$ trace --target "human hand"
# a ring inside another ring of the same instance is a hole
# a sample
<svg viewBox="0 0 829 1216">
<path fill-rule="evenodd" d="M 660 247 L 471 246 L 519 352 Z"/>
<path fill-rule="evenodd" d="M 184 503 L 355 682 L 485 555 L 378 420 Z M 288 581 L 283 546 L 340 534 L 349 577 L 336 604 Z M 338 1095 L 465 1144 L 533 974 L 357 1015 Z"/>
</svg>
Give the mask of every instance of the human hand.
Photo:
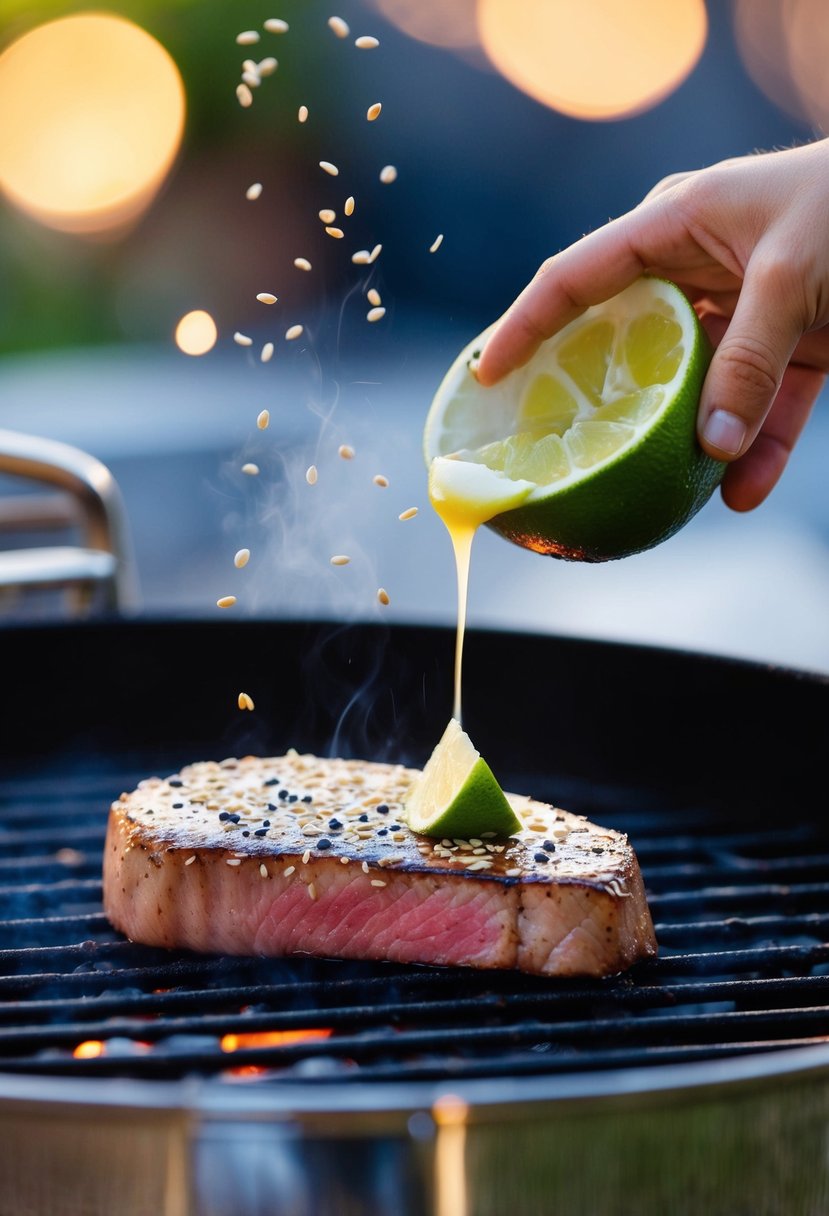
<svg viewBox="0 0 829 1216">
<path fill-rule="evenodd" d="M 640 205 L 546 261 L 497 326 L 483 351 L 477 373 L 480 383 L 491 386 L 511 370 L 526 363 L 541 343 L 592 305 L 607 300 L 646 272 L 675 281 L 689 296 L 717 348 L 704 383 L 698 417 L 699 443 L 715 458 L 731 462 L 721 485 L 726 505 L 741 512 L 758 506 L 777 483 L 829 371 L 829 144 L 828 140 L 795 149 L 726 161 L 698 172 L 673 175 L 657 185 Z"/>
</svg>

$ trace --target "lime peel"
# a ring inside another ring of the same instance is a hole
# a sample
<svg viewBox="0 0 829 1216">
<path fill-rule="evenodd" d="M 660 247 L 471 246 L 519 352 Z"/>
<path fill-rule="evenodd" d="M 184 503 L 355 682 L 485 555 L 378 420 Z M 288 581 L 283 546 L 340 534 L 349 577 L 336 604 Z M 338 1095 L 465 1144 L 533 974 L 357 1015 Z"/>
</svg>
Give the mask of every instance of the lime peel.
<svg viewBox="0 0 829 1216">
<path fill-rule="evenodd" d="M 486 762 L 481 756 L 457 720 L 453 717 L 419 777 L 410 789 L 404 801 L 407 822 L 413 832 L 433 837 L 467 840 L 488 833 L 503 837 L 518 833 L 523 826 Z"/>
</svg>

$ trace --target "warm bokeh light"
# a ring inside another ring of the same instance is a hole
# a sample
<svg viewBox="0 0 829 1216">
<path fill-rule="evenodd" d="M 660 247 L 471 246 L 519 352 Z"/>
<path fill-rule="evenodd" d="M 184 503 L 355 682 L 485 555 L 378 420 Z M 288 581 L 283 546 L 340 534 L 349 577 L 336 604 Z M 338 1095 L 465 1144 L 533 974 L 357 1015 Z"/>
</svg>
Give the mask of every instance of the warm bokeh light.
<svg viewBox="0 0 829 1216">
<path fill-rule="evenodd" d="M 389 22 L 411 37 L 436 46 L 457 50 L 476 48 L 479 43 L 476 19 L 476 0 L 373 0 L 374 6 Z"/>
<path fill-rule="evenodd" d="M 330 1028 L 308 1029 L 294 1030 L 233 1033 L 222 1036 L 220 1043 L 221 1049 L 226 1052 L 233 1052 L 240 1049 L 276 1047 L 328 1039 L 332 1032 Z"/>
<path fill-rule="evenodd" d="M 707 32 L 707 16 L 703 0 L 539 0 L 478 0 L 478 18 L 481 41 L 491 61 L 512 83 L 539 101 L 567 115 L 587 120 L 607 120 L 637 114 L 664 99 L 685 79 L 701 56 Z"/>
<path fill-rule="evenodd" d="M 183 315 L 177 324 L 174 335 L 176 344 L 182 352 L 192 356 L 203 355 L 212 349 L 217 339 L 217 328 L 214 320 L 210 314 L 203 310 L 193 310 Z"/>
<path fill-rule="evenodd" d="M 164 48 L 147 33 L 126 19 L 103 13 L 84 13 L 43 24 L 11 44 L 0 57 L 0 114 L 15 117 L 0 124 L 0 187 L 14 204 L 46 225 L 68 232 L 91 233 L 113 230 L 132 222 L 150 203 L 171 166 L 181 143 L 185 110 L 184 89 L 178 69 Z"/>
<path fill-rule="evenodd" d="M 829 52 L 829 27 L 825 0 L 735 0 L 734 19 L 738 49 L 749 74 L 761 90 L 782 109 L 799 120 L 825 128 L 829 120 L 829 74 L 826 69 Z"/>
<path fill-rule="evenodd" d="M 79 1059 L 85 1059 L 96 1058 L 104 1054 L 104 1042 L 96 1040 L 88 1040 L 80 1043 L 74 1048 L 72 1053 L 74 1058 Z"/>
</svg>

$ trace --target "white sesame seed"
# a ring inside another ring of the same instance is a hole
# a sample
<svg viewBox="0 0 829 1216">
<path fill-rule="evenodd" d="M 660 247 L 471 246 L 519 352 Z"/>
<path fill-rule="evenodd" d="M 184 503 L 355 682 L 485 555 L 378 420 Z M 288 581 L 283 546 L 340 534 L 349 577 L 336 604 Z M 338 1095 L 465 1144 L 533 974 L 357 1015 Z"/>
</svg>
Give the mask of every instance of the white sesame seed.
<svg viewBox="0 0 829 1216">
<path fill-rule="evenodd" d="M 371 251 L 369 257 L 369 263 L 373 263 L 379 256 L 382 249 L 382 244 L 376 244 Z"/>
<path fill-rule="evenodd" d="M 325 226 L 325 232 L 334 239 L 341 239 L 344 237 L 344 233 L 341 228 L 333 226 Z"/>
<path fill-rule="evenodd" d="M 284 877 L 290 877 L 295 871 L 296 867 L 292 865 L 285 869 L 284 873 Z"/>
<path fill-rule="evenodd" d="M 363 861 L 362 864 L 362 869 L 364 873 L 368 874 L 369 872 L 369 868 L 367 862 Z"/>
<path fill-rule="evenodd" d="M 339 170 L 337 166 L 330 162 L 324 160 L 319 162 L 319 166 L 323 171 L 332 176 L 336 176 L 339 174 Z"/>
<path fill-rule="evenodd" d="M 324 224 L 328 225 L 333 224 L 336 218 L 336 212 L 331 209 L 323 209 L 318 212 L 319 218 L 322 222 Z"/>
<path fill-rule="evenodd" d="M 367 298 L 370 304 L 374 306 L 379 306 L 383 303 L 379 292 L 374 288 L 370 288 L 367 292 Z"/>
<path fill-rule="evenodd" d="M 282 34 L 288 32 L 289 26 L 287 22 L 281 19 L 275 18 L 269 18 L 264 21 L 263 28 L 270 33 Z"/>
<path fill-rule="evenodd" d="M 377 590 L 376 596 L 379 603 L 384 606 L 388 606 L 390 603 L 390 599 L 386 590 L 382 587 Z"/>
<path fill-rule="evenodd" d="M 274 342 L 267 342 L 263 345 L 260 357 L 261 363 L 268 363 L 274 355 Z"/>
<path fill-rule="evenodd" d="M 373 49 L 379 46 L 379 41 L 376 37 L 370 36 L 360 36 L 355 39 L 355 46 L 360 49 Z"/>
<path fill-rule="evenodd" d="M 303 257 L 294 258 L 294 266 L 299 269 L 307 272 L 312 270 L 312 265 L 310 261 Z"/>
<path fill-rule="evenodd" d="M 267 879 L 269 875 L 267 867 L 264 863 L 260 863 L 259 869 L 260 875 L 263 879 Z"/>
<path fill-rule="evenodd" d="M 338 16 L 333 16 L 328 19 L 328 26 L 337 37 L 343 39 L 349 36 L 350 30 L 346 21 L 342 18 Z"/>
<path fill-rule="evenodd" d="M 306 471 L 305 477 L 306 481 L 309 485 L 315 485 L 318 478 L 318 471 L 315 465 L 310 465 Z"/>
<path fill-rule="evenodd" d="M 435 253 L 440 247 L 443 241 L 444 237 L 442 233 L 436 237 L 434 241 L 429 248 L 429 253 Z"/>
<path fill-rule="evenodd" d="M 236 37 L 236 43 L 241 46 L 253 45 L 259 42 L 260 36 L 258 32 L 254 30 L 248 30 L 239 33 Z"/>
<path fill-rule="evenodd" d="M 368 250 L 359 250 L 352 255 L 352 263 L 364 265 L 369 263 L 370 258 L 370 254 Z"/>
<path fill-rule="evenodd" d="M 311 856 L 311 852 L 310 849 L 306 849 L 302 856 L 302 860 L 303 864 L 308 864 Z"/>
<path fill-rule="evenodd" d="M 385 316 L 386 310 L 384 307 L 373 307 L 368 311 L 366 319 L 371 323 L 377 322 Z"/>
<path fill-rule="evenodd" d="M 372 122 L 376 120 L 380 116 L 382 109 L 382 103 L 376 102 L 369 107 L 366 114 L 367 121 Z"/>
<path fill-rule="evenodd" d="M 506 875 L 510 877 L 516 877 L 520 876 L 521 872 L 520 868 L 510 868 L 505 871 Z"/>
<path fill-rule="evenodd" d="M 343 864 L 349 864 L 350 859 L 348 857 L 342 856 L 340 858 L 340 863 Z"/>
<path fill-rule="evenodd" d="M 236 88 L 236 95 L 240 105 L 244 108 L 250 107 L 253 102 L 253 95 L 249 86 L 245 83 L 240 83 Z"/>
<path fill-rule="evenodd" d="M 234 555 L 234 566 L 239 569 L 244 568 L 248 563 L 250 556 L 250 550 L 247 548 L 242 548 Z"/>
<path fill-rule="evenodd" d="M 244 347 L 248 347 L 252 345 L 254 339 L 238 331 L 233 334 L 233 339 L 236 344 Z"/>
<path fill-rule="evenodd" d="M 351 446 L 347 444 L 341 444 L 338 449 L 338 455 L 345 460 L 352 460 L 355 456 L 355 449 Z"/>
<path fill-rule="evenodd" d="M 375 485 L 381 488 L 388 488 L 389 484 L 388 478 L 381 474 L 375 474 L 372 480 Z"/>
<path fill-rule="evenodd" d="M 300 324 L 296 324 L 289 327 L 285 334 L 285 339 L 291 341 L 300 337 L 304 331 L 304 327 Z"/>
<path fill-rule="evenodd" d="M 384 880 L 374 879 L 370 881 L 372 887 L 383 888 L 387 886 L 387 884 Z"/>
<path fill-rule="evenodd" d="M 249 70 L 243 72 L 241 78 L 243 83 L 251 89 L 255 89 L 259 87 L 261 82 L 258 72 Z"/>
<path fill-rule="evenodd" d="M 350 563 L 350 559 L 349 555 L 339 554 L 337 555 L 333 555 L 330 559 L 330 564 L 334 566 L 344 566 Z"/>
<path fill-rule="evenodd" d="M 269 292 L 262 292 L 256 294 L 256 299 L 261 303 L 269 305 L 274 305 L 277 301 L 278 297 Z"/>
<path fill-rule="evenodd" d="M 278 67 L 278 62 L 276 58 L 272 57 L 266 57 L 258 63 L 257 70 L 260 77 L 268 77 L 274 74 Z"/>
<path fill-rule="evenodd" d="M 379 177 L 382 184 L 392 184 L 397 178 L 398 172 L 395 166 L 390 164 L 382 167 Z"/>
<path fill-rule="evenodd" d="M 194 864 L 197 859 L 196 855 L 192 854 L 191 856 L 187 858 L 184 864 L 187 866 Z"/>
<path fill-rule="evenodd" d="M 259 182 L 254 182 L 246 189 L 246 199 L 253 202 L 261 196 L 263 189 L 263 185 Z"/>
<path fill-rule="evenodd" d="M 239 692 L 237 700 L 238 708 L 244 711 L 246 710 L 252 712 L 255 707 L 253 700 L 246 692 Z"/>
<path fill-rule="evenodd" d="M 268 410 L 264 409 L 257 415 L 257 427 L 262 430 L 267 429 L 270 421 L 270 414 Z"/>
<path fill-rule="evenodd" d="M 226 864 L 229 866 L 237 867 L 241 865 L 241 859 L 237 858 L 230 858 L 226 860 Z"/>
<path fill-rule="evenodd" d="M 218 607 L 224 609 L 229 608 L 235 605 L 237 601 L 237 597 L 232 595 L 221 597 L 216 601 Z"/>
<path fill-rule="evenodd" d="M 258 475 L 260 471 L 259 466 L 251 462 L 249 462 L 242 465 L 241 471 L 247 475 L 253 476 Z"/>
<path fill-rule="evenodd" d="M 407 521 L 417 516 L 418 512 L 418 507 L 410 507 L 399 514 L 398 518 L 401 521 Z"/>
<path fill-rule="evenodd" d="M 248 59 L 243 60 L 242 67 L 243 71 L 258 73 L 258 64 L 252 59 L 248 58 Z"/>
<path fill-rule="evenodd" d="M 353 214 L 355 207 L 355 200 L 353 196 L 349 196 L 344 203 L 344 213 L 348 218 Z"/>
<path fill-rule="evenodd" d="M 304 123 L 307 121 L 309 113 L 307 105 L 301 105 L 298 110 L 298 119 L 299 123 Z"/>
</svg>

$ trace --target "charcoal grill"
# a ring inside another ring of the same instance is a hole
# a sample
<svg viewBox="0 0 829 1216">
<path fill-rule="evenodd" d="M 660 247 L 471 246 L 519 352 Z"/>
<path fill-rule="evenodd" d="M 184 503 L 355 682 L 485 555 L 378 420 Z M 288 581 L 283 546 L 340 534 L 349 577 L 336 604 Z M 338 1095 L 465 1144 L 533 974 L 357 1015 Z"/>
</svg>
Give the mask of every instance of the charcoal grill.
<svg viewBox="0 0 829 1216">
<path fill-rule="evenodd" d="M 474 632 L 468 640 L 466 723 L 505 784 L 629 832 L 642 864 L 661 947 L 660 959 L 600 982 L 354 962 L 209 958 L 132 946 L 109 928 L 100 907 L 100 860 L 108 803 L 125 787 L 194 759 L 300 748 L 422 763 L 448 714 L 452 637 L 447 630 L 275 623 L 144 622 L 6 629 L 0 636 L 5 691 L 0 776 L 0 1212 L 191 1216 L 374 1214 L 464 1216 L 567 1212 L 569 1216 L 822 1213 L 829 1207 L 829 881 L 824 756 L 829 683 L 820 677 L 681 653 L 565 639 Z M 233 709 L 240 686 L 257 700 L 254 716 Z"/>
</svg>

